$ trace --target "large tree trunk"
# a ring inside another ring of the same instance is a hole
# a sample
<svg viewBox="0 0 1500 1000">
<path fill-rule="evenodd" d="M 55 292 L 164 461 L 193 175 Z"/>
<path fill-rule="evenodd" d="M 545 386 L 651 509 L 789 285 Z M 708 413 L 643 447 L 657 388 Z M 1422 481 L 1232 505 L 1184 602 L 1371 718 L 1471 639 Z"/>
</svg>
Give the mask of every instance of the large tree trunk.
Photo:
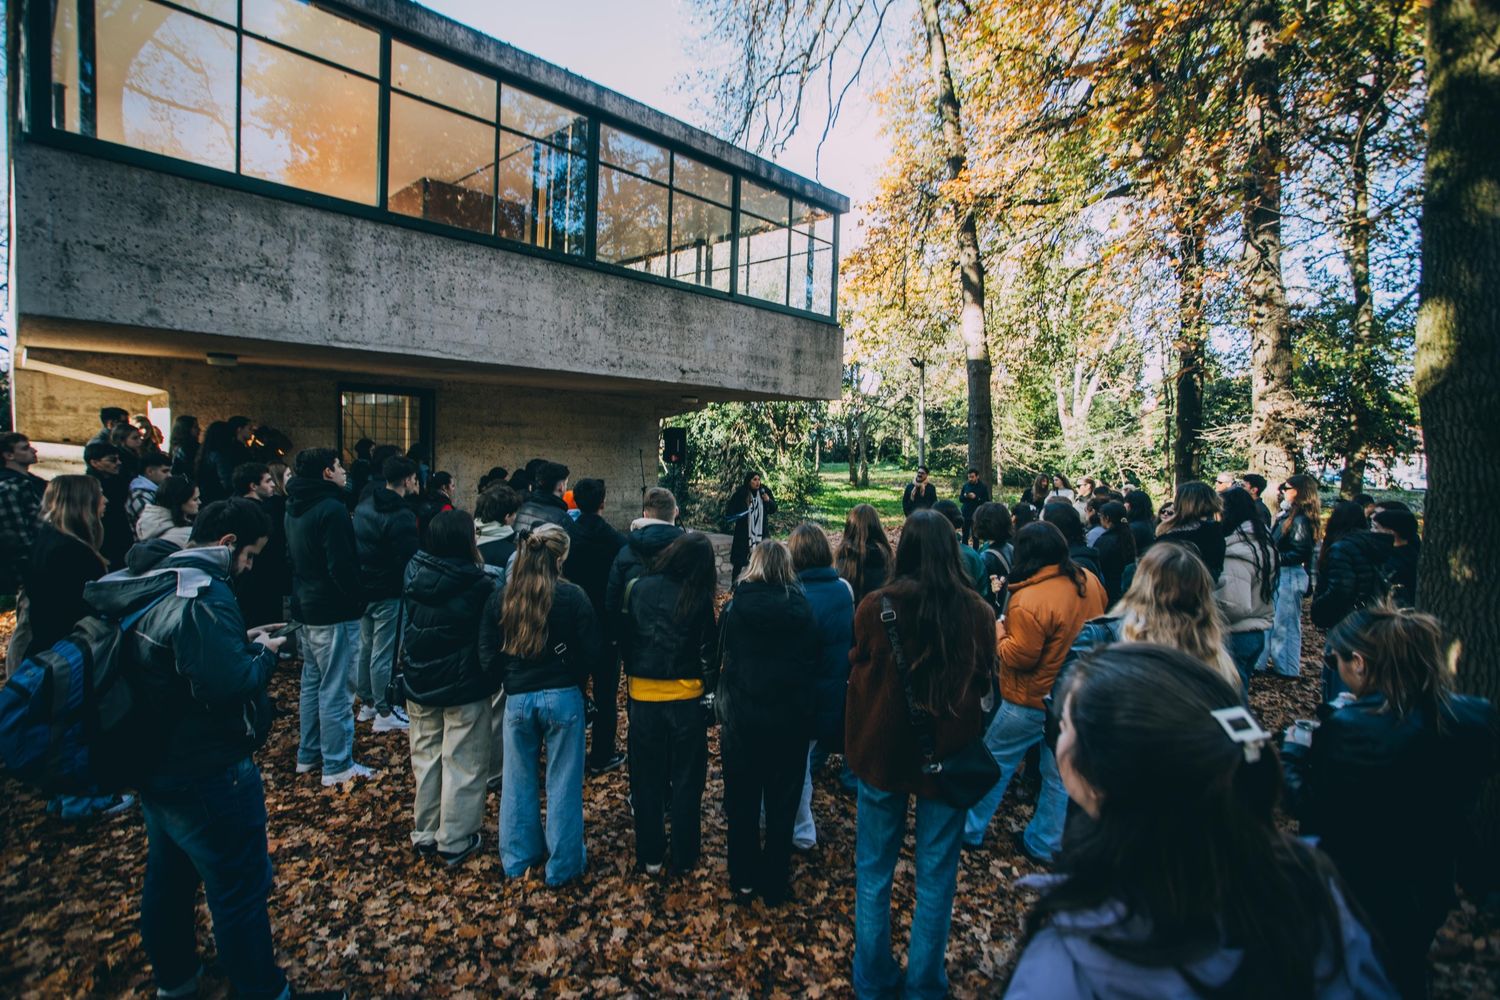
<svg viewBox="0 0 1500 1000">
<path fill-rule="evenodd" d="M 1438 615 L 1457 644 L 1459 688 L 1500 702 L 1500 526 L 1493 513 L 1494 479 L 1500 464 L 1500 422 L 1492 412 L 1500 393 L 1500 131 L 1494 124 L 1500 100 L 1500 3 L 1495 0 L 1435 0 L 1431 8 L 1427 43 L 1429 148 L 1422 225 L 1423 246 L 1415 380 L 1428 465 L 1424 547 L 1419 580 L 1420 606 Z M 1488 863 L 1482 888 L 1496 888 L 1496 864 L 1500 854 L 1500 781 L 1488 783 L 1478 808 L 1479 856 Z"/>
<path fill-rule="evenodd" d="M 1247 148 L 1243 211 L 1247 302 L 1251 332 L 1251 379 L 1252 401 L 1250 466 L 1274 482 L 1294 472 L 1300 464 L 1300 449 L 1294 425 L 1295 401 L 1291 385 L 1292 362 L 1290 320 L 1281 265 L 1282 134 L 1283 126 L 1279 87 L 1279 16 L 1275 2 L 1252 0 L 1241 19 L 1244 54 L 1244 96 L 1243 119 Z"/>
<path fill-rule="evenodd" d="M 1366 351 L 1373 348 L 1375 319 L 1370 270 L 1371 222 L 1369 212 L 1369 168 L 1366 136 L 1362 122 L 1351 142 L 1351 168 L 1350 179 L 1353 201 L 1346 227 L 1346 255 L 1351 277 L 1354 311 L 1354 330 L 1357 346 Z M 1369 418 L 1365 393 L 1357 392 L 1351 416 L 1350 440 L 1356 443 L 1347 456 L 1341 475 L 1340 493 L 1348 500 L 1363 490 L 1368 457 L 1365 435 L 1368 431 Z"/>
<path fill-rule="evenodd" d="M 972 199 L 957 194 L 949 207 L 954 217 L 960 285 L 960 330 L 965 347 L 968 403 L 968 461 L 986 483 L 994 482 L 993 418 L 991 392 L 992 366 L 986 338 L 984 318 L 985 274 L 979 242 L 977 214 Z M 960 179 L 966 171 L 966 143 L 962 128 L 961 108 L 951 71 L 937 0 L 920 0 L 932 79 L 937 92 L 947 177 L 950 182 Z"/>
<path fill-rule="evenodd" d="M 1203 258 L 1205 235 L 1196 212 L 1189 209 L 1181 223 L 1176 266 L 1179 296 L 1178 335 L 1173 346 L 1177 356 L 1177 369 L 1174 380 L 1176 402 L 1173 441 L 1173 471 L 1176 486 L 1202 478 L 1202 434 L 1206 344 Z"/>
</svg>

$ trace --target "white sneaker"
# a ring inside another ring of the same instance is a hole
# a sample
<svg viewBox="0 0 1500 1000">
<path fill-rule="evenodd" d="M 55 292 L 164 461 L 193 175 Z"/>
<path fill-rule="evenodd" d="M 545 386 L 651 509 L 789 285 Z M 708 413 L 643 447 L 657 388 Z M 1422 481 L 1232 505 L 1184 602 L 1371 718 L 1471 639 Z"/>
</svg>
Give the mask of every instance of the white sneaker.
<svg viewBox="0 0 1500 1000">
<path fill-rule="evenodd" d="M 656 864 L 649 864 L 645 865 L 645 873 L 648 875 L 659 875 L 663 869 L 663 864 L 660 863 Z"/>
<path fill-rule="evenodd" d="M 320 765 L 303 763 L 300 762 L 296 764 L 295 773 L 299 775 L 310 773 Z"/>
<path fill-rule="evenodd" d="M 324 774 L 321 780 L 323 787 L 332 787 L 340 785 L 357 778 L 368 778 L 373 776 L 375 772 L 372 769 L 354 762 L 350 767 L 343 771 L 330 774 Z"/>
<path fill-rule="evenodd" d="M 357 713 L 356 721 L 361 723 L 372 721 L 378 717 L 377 709 L 370 705 L 361 705 Z"/>
<path fill-rule="evenodd" d="M 409 729 L 409 718 L 403 709 L 393 706 L 390 713 L 378 716 L 374 721 L 373 732 L 404 731 Z"/>
</svg>

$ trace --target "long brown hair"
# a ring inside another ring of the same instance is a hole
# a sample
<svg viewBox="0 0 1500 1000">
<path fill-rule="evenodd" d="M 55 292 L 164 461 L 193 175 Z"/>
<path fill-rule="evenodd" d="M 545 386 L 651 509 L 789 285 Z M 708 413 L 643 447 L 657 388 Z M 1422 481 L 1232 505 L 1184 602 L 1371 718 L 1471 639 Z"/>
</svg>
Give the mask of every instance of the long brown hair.
<svg viewBox="0 0 1500 1000">
<path fill-rule="evenodd" d="M 563 527 L 546 523 L 519 537 L 514 563 L 506 584 L 500 621 L 505 639 L 504 652 L 527 659 L 538 655 L 546 644 L 548 619 L 560 574 L 560 565 L 569 552 L 569 538 Z"/>
<path fill-rule="evenodd" d="M 1123 641 L 1152 643 L 1176 648 L 1205 664 L 1231 684 L 1241 686 L 1241 678 L 1226 648 L 1226 628 L 1214 596 L 1214 585 L 1209 570 L 1197 554 L 1185 546 L 1167 540 L 1153 545 L 1138 559 L 1132 584 L 1111 612 L 1120 618 Z"/>
<path fill-rule="evenodd" d="M 1212 487 L 1200 481 L 1189 481 L 1178 486 L 1174 499 L 1172 515 L 1160 521 L 1156 533 L 1159 538 L 1171 531 L 1200 522 L 1211 521 L 1222 509 L 1222 501 Z"/>
<path fill-rule="evenodd" d="M 1452 679 L 1446 656 L 1446 646 L 1441 625 L 1432 615 L 1382 602 L 1376 606 L 1359 610 L 1349 615 L 1328 634 L 1328 644 L 1332 652 L 1346 659 L 1358 652 L 1364 659 L 1370 690 L 1385 696 L 1387 709 L 1401 719 L 1414 709 L 1424 709 L 1432 713 L 1435 724 L 1441 727 L 1443 722 L 1441 709 L 1447 705 L 1451 692 Z"/>
<path fill-rule="evenodd" d="M 1307 517 L 1310 523 L 1314 540 L 1322 536 L 1321 505 L 1318 483 L 1313 477 L 1303 474 L 1290 476 L 1284 483 L 1296 490 L 1296 499 L 1290 504 L 1293 515 L 1300 513 Z"/>
<path fill-rule="evenodd" d="M 803 522 L 795 527 L 789 535 L 787 545 L 791 555 L 794 570 L 798 572 L 810 569 L 830 567 L 833 563 L 832 552 L 825 532 L 821 527 L 810 522 Z"/>
<path fill-rule="evenodd" d="M 880 551 L 884 557 L 888 571 L 894 561 L 893 551 L 874 507 L 868 504 L 858 504 L 847 515 L 842 537 L 835 558 L 834 565 L 840 576 L 849 582 L 857 594 L 865 593 L 864 583 L 866 555 L 868 548 L 872 546 Z"/>
<path fill-rule="evenodd" d="M 51 480 L 45 489 L 40 509 L 40 520 L 62 533 L 86 545 L 101 562 L 107 564 L 101 552 L 104 535 L 102 523 L 98 512 L 102 489 L 98 479 L 85 475 L 59 475 Z"/>
</svg>

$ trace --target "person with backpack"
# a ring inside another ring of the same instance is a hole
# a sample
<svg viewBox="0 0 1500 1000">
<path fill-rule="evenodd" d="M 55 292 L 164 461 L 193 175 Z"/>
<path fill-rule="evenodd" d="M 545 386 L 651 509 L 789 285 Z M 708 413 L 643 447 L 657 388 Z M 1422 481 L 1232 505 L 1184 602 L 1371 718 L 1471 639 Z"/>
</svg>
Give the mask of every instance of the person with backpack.
<svg viewBox="0 0 1500 1000">
<path fill-rule="evenodd" d="M 588 669 L 599 654 L 598 628 L 590 601 L 581 588 L 561 577 L 569 546 L 567 532 L 559 525 L 544 522 L 520 536 L 517 553 L 504 587 L 495 591 L 485 606 L 480 625 L 481 662 L 500 680 L 506 692 L 503 729 L 504 775 L 500 806 L 500 857 L 506 877 L 517 878 L 545 863 L 545 882 L 555 887 L 582 876 L 586 865 L 582 792 L 585 748 L 584 685 Z M 543 834 L 538 774 L 544 746 L 546 753 L 546 826 Z"/>
<path fill-rule="evenodd" d="M 150 721 L 142 730 L 156 737 L 141 752 L 140 798 L 147 831 L 146 871 L 141 903 L 142 938 L 161 997 L 195 996 L 202 970 L 194 927 L 199 885 L 204 887 L 221 968 L 240 997 L 343 999 L 344 991 L 292 991 L 276 962 L 268 909 L 273 874 L 266 836 L 267 815 L 262 781 L 253 757 L 268 735 L 272 715 L 266 692 L 283 638 L 272 638 L 267 627 L 246 631 L 231 581 L 249 569 L 270 534 L 269 523 L 254 502 L 236 498 L 208 505 L 196 519 L 188 546 L 182 550 L 161 539 L 142 543 L 131 551 L 130 568 L 90 585 L 85 595 L 94 609 L 116 620 L 149 606 L 125 638 L 137 701 Z"/>
<path fill-rule="evenodd" d="M 984 581 L 981 593 L 994 610 L 996 618 L 1003 614 L 1008 593 L 1005 584 L 1010 575 L 1014 549 L 1011 543 L 1012 531 L 1012 514 L 1004 505 L 999 503 L 985 503 L 975 511 L 973 523 L 973 539 L 980 543 L 979 554 L 981 558 Z"/>
<path fill-rule="evenodd" d="M 625 583 L 621 624 L 617 630 L 627 678 L 629 777 L 638 870 L 653 876 L 669 865 L 671 874 L 684 874 L 699 865 L 701 847 L 701 800 L 706 778 L 708 754 L 707 732 L 718 675 L 714 613 L 717 577 L 713 547 L 707 536 L 695 531 L 679 535 L 652 559 L 648 572 Z M 664 819 L 671 816 L 670 855 Z"/>
<path fill-rule="evenodd" d="M 605 629 L 605 602 L 610 572 L 615 558 L 627 540 L 601 516 L 607 494 L 604 481 L 596 478 L 579 479 L 573 491 L 579 515 L 564 526 L 570 537 L 569 557 L 564 567 L 564 576 L 584 589 L 594 607 L 596 619 L 601 629 Z M 593 717 L 590 725 L 592 736 L 587 762 L 588 774 L 597 775 L 613 771 L 625 763 L 625 755 L 616 750 L 617 708 L 620 671 L 618 651 L 611 636 L 601 635 L 601 656 L 590 668 L 590 682 Z"/>
<path fill-rule="evenodd" d="M 678 509 L 675 497 L 670 490 L 660 486 L 648 488 L 643 495 L 642 516 L 633 521 L 624 546 L 617 554 L 612 564 L 606 585 L 605 606 L 605 628 L 618 640 L 618 631 L 623 623 L 622 612 L 624 591 L 629 581 L 643 574 L 665 548 L 684 534 L 685 530 L 677 525 Z"/>
<path fill-rule="evenodd" d="M 420 547 L 418 519 L 408 500 L 417 492 L 418 465 L 408 458 L 386 458 L 372 487 L 354 509 L 353 524 L 364 602 L 354 672 L 354 693 L 362 703 L 355 722 L 372 721 L 372 732 L 405 731 L 410 726 L 405 706 L 390 703 L 387 694 L 401 645 L 402 621 L 402 597 L 408 565 Z"/>
<path fill-rule="evenodd" d="M 987 588 L 988 581 L 984 569 L 984 563 L 977 551 L 962 540 L 964 524 L 960 509 L 953 501 L 944 499 L 934 504 L 931 509 L 946 518 L 953 526 L 956 533 L 960 537 L 959 552 L 965 574 L 976 591 L 983 593 Z"/>
<path fill-rule="evenodd" d="M 946 799 L 937 777 L 923 770 L 929 753 L 942 762 L 979 740 L 984 730 L 983 700 L 990 692 L 995 660 L 995 614 L 961 576 L 956 539 L 945 519 L 930 512 L 918 512 L 906 521 L 899 541 L 890 585 L 859 605 L 854 621 L 845 728 L 846 761 L 858 780 L 855 861 L 856 872 L 853 989 L 857 997 L 909 996 L 944 996 L 948 985 L 945 962 L 966 810 Z M 915 896 L 904 977 L 891 952 L 892 881 L 905 838 L 909 813 L 914 811 Z M 927 723 L 924 737 L 913 718 Z"/>
<path fill-rule="evenodd" d="M 1274 811 L 1281 778 L 1267 735 L 1243 707 L 1238 686 L 1187 654 L 1164 646 L 1131 643 L 1111 646 L 1082 658 L 1053 696 L 1060 715 L 1055 757 L 1068 795 L 1081 809 L 1086 835 L 1069 844 L 1058 861 L 1058 874 L 1030 876 L 1018 884 L 1040 895 L 1026 916 L 1023 949 L 1006 994 L 1010 1000 L 1077 1000 L 1105 996 L 1168 998 L 1239 997 L 1395 998 L 1368 931 L 1333 867 L 1314 848 L 1277 828 Z"/>
<path fill-rule="evenodd" d="M 767 539 L 751 550 L 749 566 L 720 618 L 721 662 L 716 707 L 721 725 L 720 746 L 727 828 L 729 876 L 736 903 L 747 904 L 758 895 L 767 906 L 778 906 L 790 898 L 789 873 L 793 826 L 807 763 L 808 743 L 813 727 L 813 683 L 821 651 L 817 623 L 796 578 L 789 552 L 781 542 Z M 766 820 L 762 840 L 761 813 Z"/>
<path fill-rule="evenodd" d="M 409 719 L 409 742 L 415 789 L 412 842 L 418 853 L 436 857 L 451 867 L 461 863 L 481 848 L 486 784 L 490 769 L 491 705 L 501 683 L 491 664 L 482 662 L 479 649 L 480 621 L 496 586 L 477 551 L 472 517 L 464 510 L 449 510 L 436 515 L 429 527 L 427 544 L 406 563 L 401 603 L 403 619 L 403 682 Z M 398 472 L 409 466 L 411 478 L 416 476 L 415 462 L 393 457 L 384 467 Z"/>
</svg>

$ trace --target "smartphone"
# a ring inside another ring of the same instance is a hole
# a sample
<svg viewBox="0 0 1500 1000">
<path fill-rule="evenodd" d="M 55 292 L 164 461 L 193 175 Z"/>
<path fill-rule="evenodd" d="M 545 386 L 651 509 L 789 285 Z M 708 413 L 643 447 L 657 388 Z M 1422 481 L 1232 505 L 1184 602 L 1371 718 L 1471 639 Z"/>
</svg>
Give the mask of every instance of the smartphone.
<svg viewBox="0 0 1500 1000">
<path fill-rule="evenodd" d="M 302 623 L 293 621 L 288 623 L 269 634 L 271 638 L 280 638 L 288 636 L 302 628 Z"/>
</svg>

